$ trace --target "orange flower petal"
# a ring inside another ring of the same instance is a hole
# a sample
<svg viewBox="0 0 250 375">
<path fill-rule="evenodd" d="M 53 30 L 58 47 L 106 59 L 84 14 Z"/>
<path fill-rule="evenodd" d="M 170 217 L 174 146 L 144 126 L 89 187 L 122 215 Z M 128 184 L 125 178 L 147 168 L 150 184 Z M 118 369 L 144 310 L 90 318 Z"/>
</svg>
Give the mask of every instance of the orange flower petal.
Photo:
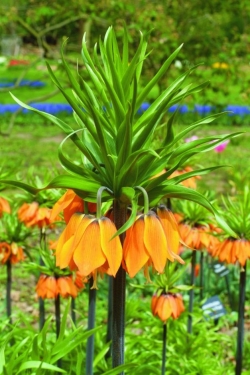
<svg viewBox="0 0 250 375">
<path fill-rule="evenodd" d="M 52 209 L 51 216 L 51 220 L 52 218 L 53 222 L 58 215 L 61 212 L 69 205 L 72 199 L 72 195 L 70 194 L 71 190 L 67 190 L 65 194 L 63 194 L 59 200 L 55 203 Z"/>
<path fill-rule="evenodd" d="M 238 260 L 242 267 L 243 266 L 244 266 L 248 258 L 248 241 L 244 240 L 236 240 L 238 241 L 234 241 L 234 246 L 236 246 L 236 251 Z"/>
<path fill-rule="evenodd" d="M 156 316 L 155 309 L 157 304 L 158 298 L 158 297 L 155 293 L 152 297 L 151 302 L 151 310 L 154 316 L 155 314 Z"/>
<path fill-rule="evenodd" d="M 165 206 L 161 206 L 157 208 L 157 214 L 160 219 L 162 225 L 167 239 L 168 247 L 170 248 L 171 252 L 178 254 L 179 248 L 180 237 L 179 232 L 178 225 L 174 216 L 172 212 L 164 207 Z"/>
<path fill-rule="evenodd" d="M 77 296 L 77 290 L 75 285 L 74 285 L 71 277 L 67 277 L 66 276 L 62 277 L 58 277 L 57 281 L 58 292 L 63 298 L 71 296 L 74 298 Z"/>
<path fill-rule="evenodd" d="M 98 220 L 93 220 L 87 227 L 82 237 L 82 239 L 74 251 L 73 259 L 79 270 L 84 276 L 86 276 L 104 264 L 106 260 L 106 258 L 103 253 L 101 248 L 100 231 Z"/>
<path fill-rule="evenodd" d="M 230 240 L 224 240 L 221 245 L 219 250 L 218 251 L 218 257 L 221 262 L 226 261 L 228 263 L 230 263 L 231 259 L 231 255 L 232 241 Z"/>
<path fill-rule="evenodd" d="M 74 240 L 74 236 L 73 236 L 67 240 L 56 254 L 56 266 L 61 268 L 62 269 L 68 267 L 73 257 L 74 249 L 74 248 L 72 245 Z"/>
<path fill-rule="evenodd" d="M 170 305 L 172 311 L 171 315 L 173 318 L 174 319 L 178 318 L 179 314 L 177 313 L 179 313 L 178 308 L 178 304 L 176 303 L 176 299 L 178 299 L 174 296 L 169 294 L 168 297 Z"/>
<path fill-rule="evenodd" d="M 161 320 L 164 322 L 171 316 L 172 312 L 171 303 L 170 305 L 169 295 L 168 297 L 167 295 L 163 297 L 163 303 L 160 310 L 158 310 L 158 314 Z"/>
<path fill-rule="evenodd" d="M 46 298 L 50 299 L 55 298 L 57 297 L 58 293 L 57 283 L 55 277 L 51 276 L 50 276 L 46 277 L 44 288 L 45 287 L 46 289 Z"/>
<path fill-rule="evenodd" d="M 74 214 L 71 218 L 69 222 L 64 230 L 61 235 L 58 241 L 56 248 L 56 256 L 60 256 L 59 255 L 65 243 L 73 236 L 81 222 L 81 221 L 84 216 L 82 213 L 82 215 L 78 214 Z"/>
<path fill-rule="evenodd" d="M 83 235 L 88 225 L 90 225 L 95 219 L 96 221 L 95 217 L 88 215 L 83 215 L 81 220 L 75 231 L 74 236 L 73 248 L 76 248 L 82 240 Z"/>
<path fill-rule="evenodd" d="M 153 263 L 155 269 L 160 273 L 162 273 L 166 264 L 168 254 L 167 253 L 167 242 L 165 234 L 162 226 L 159 219 L 155 214 L 154 212 L 150 213 L 144 216 L 145 227 L 144 232 L 144 243 L 148 253 Z M 173 260 L 172 256 L 170 260 Z"/>
<path fill-rule="evenodd" d="M 1 197 L 0 196 L 0 201 L 1 211 L 3 212 L 10 213 L 11 211 L 11 209 L 8 201 L 5 199 Z"/>
<path fill-rule="evenodd" d="M 121 265 L 122 257 L 122 247 L 119 236 L 114 237 L 111 241 L 112 236 L 117 232 L 117 230 L 114 224 L 111 220 L 106 217 L 102 217 L 99 221 L 101 240 L 101 247 L 104 254 L 105 255 L 109 265 L 109 271 L 111 275 L 115 276 L 118 270 Z"/>
<path fill-rule="evenodd" d="M 149 257 L 148 253 L 143 241 L 144 231 L 145 225 L 144 220 L 144 216 L 142 215 L 137 218 L 132 227 L 127 230 L 126 235 L 123 246 L 124 252 L 124 258 L 126 265 L 127 271 L 130 277 L 134 277 L 146 263 L 148 261 Z"/>
</svg>

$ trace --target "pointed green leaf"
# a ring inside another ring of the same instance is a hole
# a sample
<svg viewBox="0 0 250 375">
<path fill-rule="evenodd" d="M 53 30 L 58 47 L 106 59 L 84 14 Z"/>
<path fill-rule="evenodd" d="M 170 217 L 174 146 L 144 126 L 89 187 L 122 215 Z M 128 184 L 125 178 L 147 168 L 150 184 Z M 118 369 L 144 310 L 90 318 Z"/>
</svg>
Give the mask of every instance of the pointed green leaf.
<svg viewBox="0 0 250 375">
<path fill-rule="evenodd" d="M 67 372 L 62 369 L 61 369 L 58 367 L 44 362 L 38 361 L 27 361 L 23 363 L 22 363 L 17 374 L 18 374 L 28 369 L 38 369 L 40 368 L 51 371 L 56 371 L 60 373 L 65 373 Z"/>
<path fill-rule="evenodd" d="M 143 102 L 147 97 L 147 96 L 151 90 L 158 82 L 166 72 L 174 59 L 175 59 L 183 45 L 182 43 L 169 57 L 164 63 L 160 69 L 156 74 L 141 92 L 139 96 L 138 96 L 136 108 L 138 110 Z"/>
</svg>

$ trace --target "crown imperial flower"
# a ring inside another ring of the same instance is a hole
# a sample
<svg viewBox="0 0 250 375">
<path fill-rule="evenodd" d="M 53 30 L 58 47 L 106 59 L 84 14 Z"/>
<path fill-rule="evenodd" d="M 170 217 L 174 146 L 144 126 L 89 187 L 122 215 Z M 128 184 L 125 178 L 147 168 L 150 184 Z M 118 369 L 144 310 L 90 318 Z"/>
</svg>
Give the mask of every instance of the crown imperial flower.
<svg viewBox="0 0 250 375">
<path fill-rule="evenodd" d="M 100 267 L 104 266 L 108 274 L 115 276 L 121 264 L 122 258 L 122 248 L 119 237 L 113 237 L 117 230 L 113 222 L 108 217 L 102 217 L 97 220 L 94 216 L 81 214 L 73 214 L 69 222 L 58 241 L 56 249 L 56 263 L 61 269 L 69 266 L 77 268 L 83 276 L 87 276 L 91 274 Z"/>
<path fill-rule="evenodd" d="M 180 294 L 166 293 L 162 293 L 159 297 L 156 293 L 152 296 L 151 305 L 151 309 L 154 316 L 158 316 L 164 323 L 171 317 L 176 320 L 185 309 L 183 302 L 182 296 Z"/>
</svg>

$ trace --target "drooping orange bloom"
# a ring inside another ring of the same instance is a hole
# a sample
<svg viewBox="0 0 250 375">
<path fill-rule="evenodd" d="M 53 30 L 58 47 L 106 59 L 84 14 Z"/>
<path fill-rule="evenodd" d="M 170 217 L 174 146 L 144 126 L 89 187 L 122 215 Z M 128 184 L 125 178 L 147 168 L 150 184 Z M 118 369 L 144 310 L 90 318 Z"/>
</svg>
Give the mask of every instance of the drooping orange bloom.
<svg viewBox="0 0 250 375">
<path fill-rule="evenodd" d="M 25 203 L 19 208 L 18 213 L 18 217 L 20 221 L 24 223 L 28 227 L 33 227 L 37 226 L 40 228 L 51 225 L 53 222 L 51 219 L 51 209 L 46 207 L 39 207 L 39 205 L 36 201 L 31 203 Z"/>
<path fill-rule="evenodd" d="M 222 262 L 226 262 L 230 264 L 234 264 L 238 261 L 241 266 L 244 266 L 246 262 L 250 257 L 250 241 L 245 239 L 231 239 L 229 238 L 218 244 L 217 247 L 213 253 L 214 256 L 218 256 L 219 260 Z"/>
<path fill-rule="evenodd" d="M 11 249 L 10 244 L 6 243 L 7 242 L 4 242 L 0 243 L 0 259 L 2 264 L 5 264 L 11 255 Z"/>
<path fill-rule="evenodd" d="M 197 250 L 207 249 L 208 251 L 212 251 L 212 250 L 216 245 L 218 240 L 217 239 L 211 232 L 209 225 L 205 226 L 206 225 L 201 225 L 195 226 L 193 227 L 187 224 L 183 223 L 182 222 L 179 226 L 180 235 L 182 240 L 186 246 L 192 249 Z"/>
<path fill-rule="evenodd" d="M 72 268 L 76 267 L 84 277 L 92 274 L 95 279 L 96 276 L 95 271 L 102 267 L 110 275 L 115 276 L 121 264 L 122 258 L 122 248 L 120 240 L 118 236 L 111 239 L 115 234 L 117 230 L 113 222 L 108 217 L 102 217 L 98 219 L 91 215 L 78 214 L 74 213 L 69 222 L 59 238 L 56 250 L 56 263 L 60 268 L 64 268 L 68 266 Z"/>
<path fill-rule="evenodd" d="M 83 213 L 84 211 L 84 203 L 83 199 L 78 196 L 73 190 L 70 189 L 66 191 L 66 192 L 55 204 L 52 210 L 51 216 L 52 220 L 55 220 L 59 213 L 63 211 L 64 219 L 67 224 L 74 213 Z M 88 209 L 90 213 L 92 213 L 96 212 L 96 204 L 94 203 L 88 203 Z"/>
<path fill-rule="evenodd" d="M 172 240 L 170 237 L 171 229 L 170 231 L 171 224 L 167 224 L 167 214 L 161 215 L 165 217 L 162 221 L 153 211 L 149 211 L 148 214 L 144 214 L 139 215 L 132 226 L 127 231 L 123 247 L 124 253 L 124 259 L 125 267 L 130 277 L 134 277 L 141 268 L 148 264 L 152 264 L 153 268 L 161 274 L 164 270 L 167 260 L 173 261 L 176 259 L 184 263 L 178 255 L 174 252 L 176 239 Z M 173 250 L 169 247 L 174 247 Z M 177 234 L 173 232 L 175 236 Z M 169 246 L 168 241 L 171 245 Z"/>
<path fill-rule="evenodd" d="M 88 278 L 84 276 L 78 271 L 76 271 L 75 275 L 75 279 L 74 281 L 75 285 L 79 291 L 80 290 L 81 290 L 85 288 L 85 284 L 88 282 Z"/>
<path fill-rule="evenodd" d="M 77 290 L 76 286 L 73 281 L 71 276 L 64 276 L 57 278 L 57 280 L 58 294 L 64 298 L 68 297 L 72 296 L 70 297 L 76 298 L 77 294 Z"/>
<path fill-rule="evenodd" d="M 8 201 L 5 199 L 1 197 L 0 198 L 0 217 L 2 217 L 3 212 L 10 213 L 11 211 L 11 209 Z"/>
<path fill-rule="evenodd" d="M 182 296 L 180 294 L 166 293 L 162 293 L 159 297 L 156 293 L 152 296 L 151 305 L 151 309 L 154 316 L 158 316 L 163 322 L 164 323 L 171 317 L 176 320 L 185 309 L 183 302 Z"/>
<path fill-rule="evenodd" d="M 201 177 L 200 176 L 196 176 L 188 178 L 180 183 L 186 187 L 194 189 L 196 188 L 197 180 L 201 179 Z M 177 170 L 172 173 L 169 178 L 171 178 L 182 175 L 183 174 L 193 171 L 193 170 L 191 167 L 187 166 L 182 170 Z"/>
<path fill-rule="evenodd" d="M 13 242 L 14 243 L 8 244 L 7 242 L 3 242 L 1 243 L 0 244 L 0 261 L 3 265 L 4 264 L 10 259 L 11 263 L 14 264 L 18 263 L 20 261 L 24 260 L 24 253 L 22 247 Z"/>
<path fill-rule="evenodd" d="M 166 206 L 162 205 L 160 205 L 157 209 L 157 214 L 160 219 L 162 225 L 167 239 L 168 246 L 171 252 L 178 254 L 179 250 L 180 239 L 179 228 L 175 217 L 171 210 L 166 208 Z"/>
<path fill-rule="evenodd" d="M 50 276 L 42 274 L 39 279 L 36 286 L 36 292 L 38 296 L 44 299 L 51 299 L 55 298 L 59 295 L 63 297 L 64 298 L 71 297 L 75 298 L 77 295 L 77 289 L 72 279 L 72 276 L 62 276 L 60 277 Z"/>
</svg>

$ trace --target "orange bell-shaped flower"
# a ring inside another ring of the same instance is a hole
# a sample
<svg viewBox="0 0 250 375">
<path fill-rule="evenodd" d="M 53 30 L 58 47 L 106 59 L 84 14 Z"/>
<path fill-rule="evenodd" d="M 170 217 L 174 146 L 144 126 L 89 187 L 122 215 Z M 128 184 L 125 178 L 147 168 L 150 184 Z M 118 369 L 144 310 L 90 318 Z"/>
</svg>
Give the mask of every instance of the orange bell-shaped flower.
<svg viewBox="0 0 250 375">
<path fill-rule="evenodd" d="M 171 317 L 176 320 L 185 309 L 183 302 L 182 296 L 180 294 L 166 293 L 162 293 L 159 297 L 156 293 L 152 296 L 151 305 L 151 309 L 154 316 L 158 316 L 164 323 Z"/>
<path fill-rule="evenodd" d="M 196 250 L 208 249 L 213 247 L 216 240 L 215 241 L 214 237 L 211 232 L 209 225 L 205 226 L 203 225 L 195 226 L 193 227 L 187 224 L 183 223 L 179 224 L 179 229 L 181 238 L 185 245 L 190 248 Z"/>
<path fill-rule="evenodd" d="M 226 262 L 230 264 L 234 264 L 238 261 L 242 267 L 243 266 L 244 266 L 246 262 L 250 257 L 250 241 L 249 241 L 245 239 L 227 239 L 222 242 L 218 244 L 216 251 L 215 250 L 214 255 L 218 257 L 221 262 Z"/>
<path fill-rule="evenodd" d="M 57 217 L 59 213 L 63 211 L 64 219 L 67 224 L 74 213 L 83 213 L 84 211 L 84 203 L 83 199 L 78 196 L 73 190 L 70 189 L 66 191 L 66 192 L 55 204 L 52 210 L 51 217 L 53 221 L 56 217 Z M 88 203 L 88 209 L 90 213 L 92 213 L 96 212 L 96 204 L 94 203 Z"/>
<path fill-rule="evenodd" d="M 25 203 L 19 208 L 18 213 L 18 217 L 20 221 L 24 223 L 28 227 L 34 227 L 36 226 L 40 228 L 51 225 L 52 224 L 54 220 L 51 219 L 51 209 L 47 207 L 39 207 L 39 205 L 36 201 L 31 203 Z"/>
<path fill-rule="evenodd" d="M 59 295 L 64 298 L 70 297 L 75 298 L 77 295 L 77 289 L 72 279 L 72 276 L 59 276 L 61 277 L 50 276 L 42 274 L 39 279 L 36 286 L 36 291 L 37 295 L 43 299 L 51 299 L 55 298 Z"/>
<path fill-rule="evenodd" d="M 150 262 L 156 271 L 163 273 L 167 260 L 174 261 L 175 258 L 182 259 L 169 248 L 168 243 L 167 236 L 169 232 L 166 222 L 162 223 L 159 217 L 153 211 L 149 211 L 148 214 L 143 214 L 139 215 L 133 225 L 127 230 L 123 248 L 124 250 L 124 259 L 125 267 L 130 277 L 134 277 L 141 268 Z"/>
<path fill-rule="evenodd" d="M 11 209 L 8 201 L 5 199 L 1 197 L 0 198 L 0 217 L 2 217 L 3 212 L 10 213 L 11 211 Z"/>
<path fill-rule="evenodd" d="M 22 247 L 13 242 L 14 243 L 8 244 L 7 242 L 4 242 L 0 243 L 0 261 L 3 265 L 4 264 L 10 259 L 11 264 L 15 264 L 19 262 L 20 261 L 24 260 L 24 253 Z"/>
<path fill-rule="evenodd" d="M 100 267 L 104 266 L 107 261 L 107 271 L 110 275 L 115 276 L 121 264 L 122 258 L 122 247 L 118 236 L 111 238 L 116 234 L 117 230 L 113 222 L 105 216 L 98 219 L 90 215 L 78 214 L 73 214 L 69 222 L 58 241 L 56 251 L 56 263 L 61 269 L 71 265 L 76 265 L 77 268 L 83 276 L 88 276 Z"/>
</svg>

